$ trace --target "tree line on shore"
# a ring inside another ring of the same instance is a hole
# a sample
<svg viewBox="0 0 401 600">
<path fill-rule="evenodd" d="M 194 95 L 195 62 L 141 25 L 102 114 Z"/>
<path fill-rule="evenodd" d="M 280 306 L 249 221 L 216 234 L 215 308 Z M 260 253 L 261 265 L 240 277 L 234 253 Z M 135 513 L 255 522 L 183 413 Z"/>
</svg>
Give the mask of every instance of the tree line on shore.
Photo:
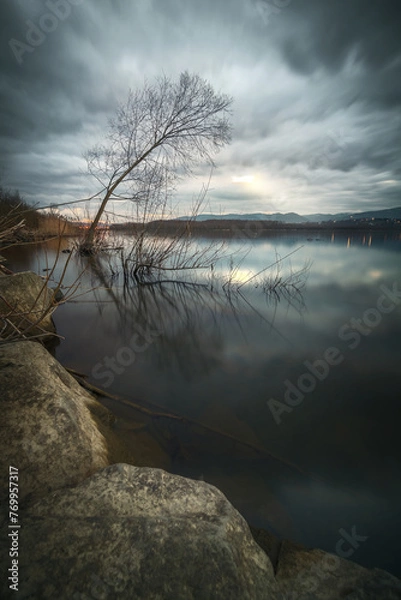
<svg viewBox="0 0 401 600">
<path fill-rule="evenodd" d="M 64 235 L 73 235 L 78 233 L 79 229 L 77 224 L 52 211 L 48 212 L 38 210 L 33 206 L 26 202 L 19 192 L 6 189 L 0 186 L 0 227 L 1 241 L 5 243 L 12 241 L 24 241 L 28 239 Z"/>
</svg>

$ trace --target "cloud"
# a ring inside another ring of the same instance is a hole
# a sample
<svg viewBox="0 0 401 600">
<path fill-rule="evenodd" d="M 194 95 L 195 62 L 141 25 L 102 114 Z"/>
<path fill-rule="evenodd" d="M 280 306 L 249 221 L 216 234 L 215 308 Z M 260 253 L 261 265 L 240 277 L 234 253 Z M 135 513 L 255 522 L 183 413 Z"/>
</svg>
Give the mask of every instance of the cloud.
<svg viewBox="0 0 401 600">
<path fill-rule="evenodd" d="M 61 1 L 72 10 L 32 51 L 26 52 L 20 65 L 10 44 L 12 38 L 26 44 L 33 26 L 39 27 L 54 0 L 22 2 L 5 0 L 0 7 L 2 28 L 1 77 L 0 164 L 3 184 L 19 189 L 26 198 L 39 203 L 74 200 L 96 192 L 96 185 L 84 173 L 83 152 L 103 137 L 109 116 L 128 90 L 161 73 L 174 77 L 186 69 L 206 77 L 216 89 L 234 96 L 234 142 L 217 156 L 218 169 L 214 172 L 210 197 L 225 213 L 236 209 L 241 198 L 248 212 L 264 206 L 300 212 L 330 212 L 401 205 L 400 113 L 401 83 L 400 7 L 395 1 L 385 2 L 294 0 L 282 3 L 280 9 L 266 13 L 267 0 L 206 0 L 202 3 L 186 0 L 144 0 L 133 2 L 83 0 L 79 2 Z M 197 178 L 185 182 L 179 195 L 184 212 L 210 173 L 205 166 L 199 165 Z M 239 186 L 232 183 L 233 176 L 254 176 L 254 183 Z"/>
</svg>

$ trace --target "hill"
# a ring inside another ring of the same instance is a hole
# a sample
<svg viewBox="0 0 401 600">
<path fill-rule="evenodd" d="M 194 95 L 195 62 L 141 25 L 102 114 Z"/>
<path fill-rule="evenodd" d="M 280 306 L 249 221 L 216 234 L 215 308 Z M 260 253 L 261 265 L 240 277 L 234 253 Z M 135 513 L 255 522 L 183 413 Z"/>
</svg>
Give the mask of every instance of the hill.
<svg viewBox="0 0 401 600">
<path fill-rule="evenodd" d="M 251 213 L 239 214 L 235 213 L 215 215 L 217 214 L 202 214 L 195 217 L 195 221 L 220 220 L 230 221 L 234 220 L 257 221 L 274 221 L 280 223 L 292 223 L 296 224 L 305 223 L 319 223 L 331 221 L 352 221 L 382 219 L 395 220 L 401 220 L 401 207 L 396 208 L 370 211 L 356 213 L 348 213 L 324 214 L 319 213 L 306 215 L 300 215 L 294 212 L 284 213 Z M 187 220 L 191 217 L 186 216 L 177 218 L 177 220 Z"/>
</svg>

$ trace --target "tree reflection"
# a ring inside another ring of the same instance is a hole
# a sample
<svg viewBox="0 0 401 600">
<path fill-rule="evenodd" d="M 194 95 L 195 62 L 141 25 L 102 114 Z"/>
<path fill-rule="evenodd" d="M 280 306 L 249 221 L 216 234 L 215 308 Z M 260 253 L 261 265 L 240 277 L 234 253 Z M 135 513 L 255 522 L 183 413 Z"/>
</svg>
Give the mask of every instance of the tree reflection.
<svg viewBox="0 0 401 600">
<path fill-rule="evenodd" d="M 162 279 L 154 275 L 139 282 L 136 278 L 128 276 L 124 268 L 124 260 L 115 253 L 81 257 L 92 276 L 92 285 L 99 310 L 102 311 L 106 300 L 115 306 L 117 318 L 115 325 L 121 338 L 126 341 L 138 327 L 151 329 L 160 332 L 154 343 L 155 349 L 154 354 L 159 369 L 177 367 L 185 378 L 189 380 L 205 374 L 218 365 L 223 350 L 224 328 L 237 328 L 244 340 L 248 340 L 243 316 L 246 312 L 256 314 L 265 328 L 281 334 L 275 326 L 276 309 L 280 303 L 301 313 L 305 308 L 303 293 L 309 270 L 309 264 L 296 272 L 289 268 L 284 276 L 280 257 L 270 266 L 246 281 L 237 279 L 238 265 L 230 264 L 228 271 L 216 273 L 213 268 L 201 276 L 193 271 L 188 271 L 183 279 L 176 271 L 171 279 Z"/>
</svg>

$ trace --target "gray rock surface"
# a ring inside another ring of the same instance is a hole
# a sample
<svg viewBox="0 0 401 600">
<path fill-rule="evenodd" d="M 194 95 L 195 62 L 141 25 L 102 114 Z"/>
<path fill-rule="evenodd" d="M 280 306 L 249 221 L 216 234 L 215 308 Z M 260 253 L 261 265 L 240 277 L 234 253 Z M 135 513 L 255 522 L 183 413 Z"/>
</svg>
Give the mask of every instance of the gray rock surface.
<svg viewBox="0 0 401 600">
<path fill-rule="evenodd" d="M 390 574 L 378 569 L 369 570 L 351 561 L 346 560 L 332 554 L 316 549 L 307 549 L 300 545 L 287 540 L 280 541 L 271 534 L 258 530 L 252 530 L 255 538 L 271 559 L 275 569 L 278 587 L 283 600 L 338 600 L 344 598 L 348 600 L 401 600 L 401 582 Z"/>
<path fill-rule="evenodd" d="M 270 560 L 253 539 L 245 521 L 218 489 L 203 482 L 194 481 L 170 474 L 158 469 L 142 468 L 121 464 L 104 469 L 74 488 L 58 491 L 30 506 L 24 513 L 21 535 L 20 580 L 19 598 L 62 599 L 103 599 L 190 600 L 195 599 L 240 600 L 277 599 L 277 588 Z"/>
<path fill-rule="evenodd" d="M 55 327 L 52 319 L 51 312 L 44 314 L 53 305 L 53 292 L 47 288 L 44 280 L 33 272 L 21 272 L 16 274 L 4 276 L 0 278 L 0 316 L 7 316 L 16 327 L 28 335 L 43 335 L 44 332 L 50 334 L 55 333 Z M 13 330 L 11 326 L 8 326 L 2 333 L 3 337 L 10 334 Z M 2 328 L 4 324 L 4 320 L 0 318 L 0 324 Z"/>
<path fill-rule="evenodd" d="M 0 454 L 1 458 L 0 483 L 0 500 L 4 502 L 7 491 L 6 479 L 9 465 L 18 467 L 20 476 L 20 502 L 29 497 L 36 498 L 56 489 L 78 483 L 88 476 L 109 464 L 105 439 L 98 429 L 89 409 L 97 403 L 38 342 L 22 341 L 0 346 L 0 406 L 2 422 L 5 426 L 0 427 Z"/>
</svg>

